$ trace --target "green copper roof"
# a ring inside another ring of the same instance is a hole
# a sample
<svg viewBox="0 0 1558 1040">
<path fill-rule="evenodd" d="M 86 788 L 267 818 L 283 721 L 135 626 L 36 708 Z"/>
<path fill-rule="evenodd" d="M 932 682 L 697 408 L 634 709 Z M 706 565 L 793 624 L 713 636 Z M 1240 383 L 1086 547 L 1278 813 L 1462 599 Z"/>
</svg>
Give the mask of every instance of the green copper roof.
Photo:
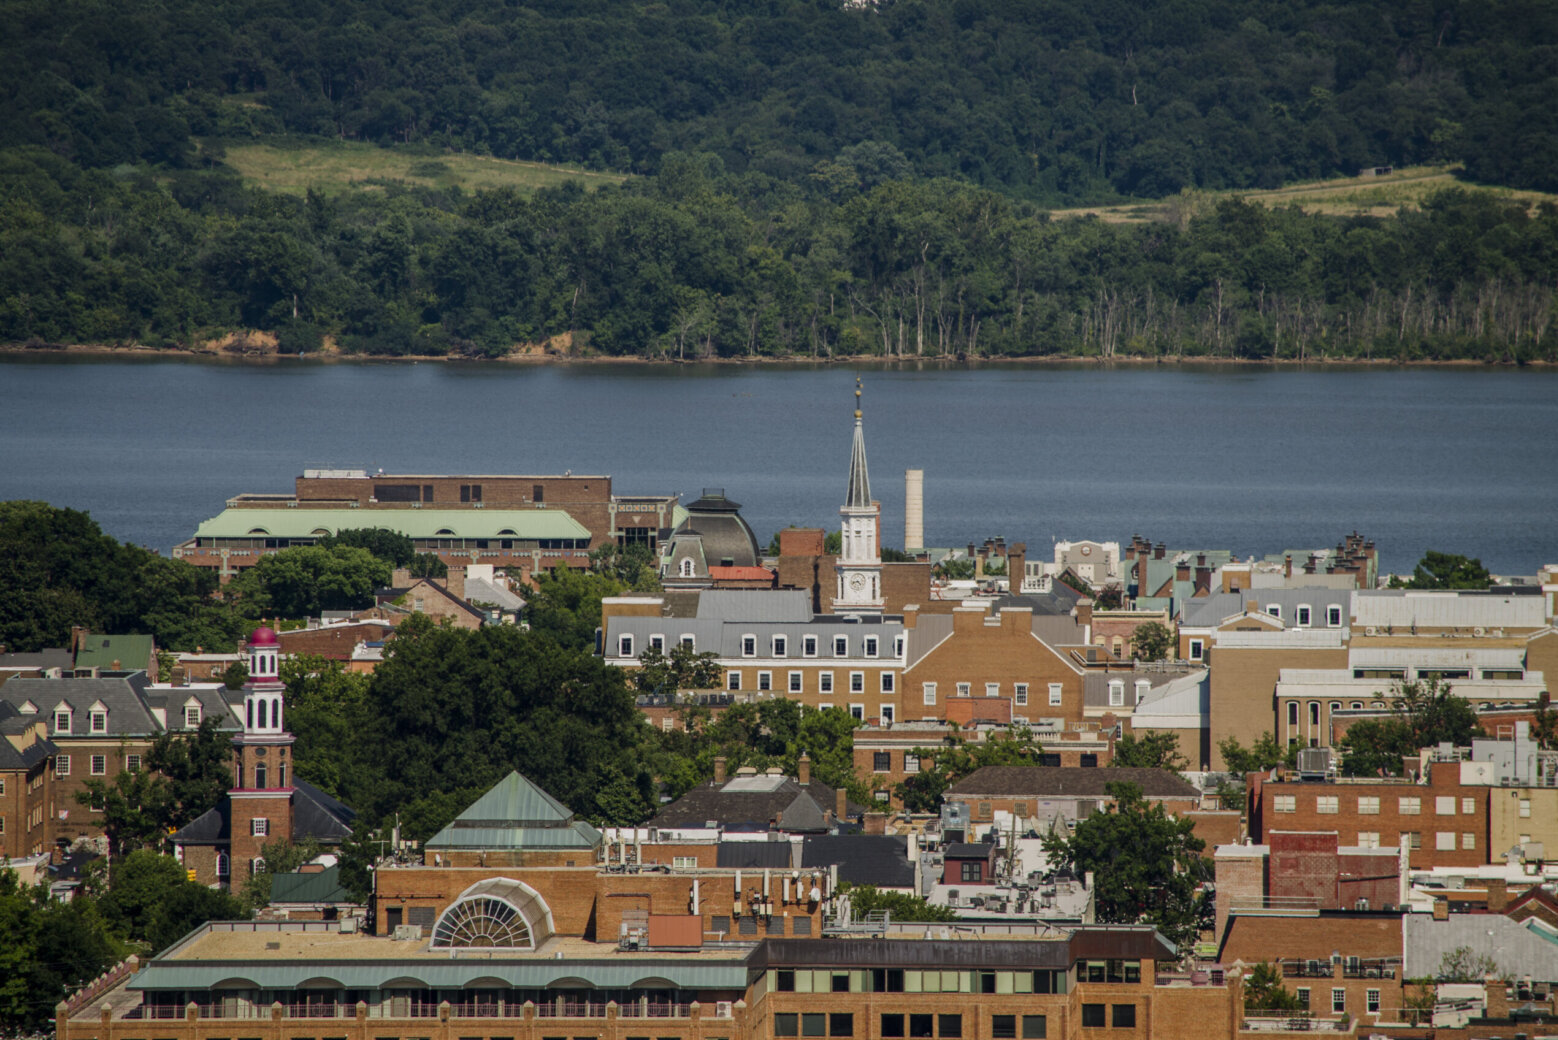
<svg viewBox="0 0 1558 1040">
<path fill-rule="evenodd" d="M 333 865 L 324 870 L 310 873 L 282 873 L 274 875 L 272 879 L 270 902 L 274 904 L 279 903 L 349 903 L 354 901 L 341 885 L 339 865 Z"/>
<path fill-rule="evenodd" d="M 107 670 L 112 668 L 116 660 L 120 662 L 120 668 L 126 670 L 147 669 L 155 643 L 151 635 L 116 635 L 110 636 L 91 634 L 85 637 L 75 657 L 75 667 L 79 669 L 96 667 Z"/>
<path fill-rule="evenodd" d="M 602 840 L 601 834 L 589 824 L 575 819 L 572 811 L 516 771 L 511 773 L 464 811 L 452 822 L 425 844 L 427 848 L 469 848 L 482 849 L 557 848 L 595 849 Z"/>
<path fill-rule="evenodd" d="M 417 540 L 439 538 L 590 539 L 589 531 L 561 509 L 508 510 L 482 509 L 437 510 L 433 509 L 316 509 L 294 508 L 267 509 L 229 508 L 198 526 L 196 538 L 313 538 L 346 529 L 371 528 L 395 531 Z"/>
</svg>

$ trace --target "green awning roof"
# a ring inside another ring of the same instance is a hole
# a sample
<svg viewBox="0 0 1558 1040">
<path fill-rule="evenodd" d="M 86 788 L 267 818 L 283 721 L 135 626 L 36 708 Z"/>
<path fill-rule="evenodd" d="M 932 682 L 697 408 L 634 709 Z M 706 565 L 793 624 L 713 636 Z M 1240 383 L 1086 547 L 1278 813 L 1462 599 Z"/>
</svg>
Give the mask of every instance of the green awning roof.
<svg viewBox="0 0 1558 1040">
<path fill-rule="evenodd" d="M 293 989 L 311 982 L 318 986 L 331 981 L 346 989 L 382 989 L 391 981 L 414 980 L 430 988 L 461 988 L 479 980 L 497 980 L 516 989 L 545 989 L 557 984 L 585 985 L 600 989 L 625 989 L 663 979 L 680 989 L 745 989 L 748 979 L 744 953 L 729 961 L 624 958 L 618 961 L 550 960 L 506 961 L 485 958 L 419 958 L 377 961 L 154 961 L 130 980 L 126 987 L 135 990 L 205 990 L 225 982 L 234 988 Z"/>
<path fill-rule="evenodd" d="M 590 532 L 567 513 L 557 509 L 507 510 L 483 509 L 438 510 L 430 509 L 259 509 L 228 509 L 199 525 L 195 537 L 217 539 L 260 537 L 298 539 L 318 537 L 347 529 L 370 528 L 394 531 L 417 540 L 438 538 L 547 540 L 562 539 L 590 539 Z"/>
</svg>

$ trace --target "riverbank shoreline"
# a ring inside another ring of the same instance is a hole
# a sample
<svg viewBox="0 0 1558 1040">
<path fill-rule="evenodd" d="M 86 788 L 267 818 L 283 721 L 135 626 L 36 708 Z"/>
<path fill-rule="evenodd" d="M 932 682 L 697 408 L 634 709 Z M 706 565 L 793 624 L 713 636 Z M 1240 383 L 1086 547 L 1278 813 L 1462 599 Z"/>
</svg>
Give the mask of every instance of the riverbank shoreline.
<svg viewBox="0 0 1558 1040">
<path fill-rule="evenodd" d="M 217 349 L 163 348 L 140 345 L 78 344 L 58 345 L 0 344 L 0 358 L 78 358 L 84 360 L 132 359 L 137 360 L 172 359 L 257 365 L 280 364 L 375 364 L 422 363 L 532 365 L 641 365 L 651 367 L 701 366 L 901 366 L 976 367 L 991 365 L 1092 365 L 1102 367 L 1186 366 L 1426 368 L 1466 368 L 1489 369 L 1558 367 L 1553 362 L 1538 358 L 1522 363 L 1509 360 L 1368 358 L 1364 357 L 1249 358 L 1196 355 L 1158 356 L 1120 355 L 1106 358 L 1093 355 L 912 356 L 884 357 L 877 355 L 705 357 L 688 359 L 601 355 L 577 355 L 553 352 L 520 352 L 494 357 L 458 355 L 378 355 L 322 350 L 294 356 L 271 349 Z"/>
</svg>

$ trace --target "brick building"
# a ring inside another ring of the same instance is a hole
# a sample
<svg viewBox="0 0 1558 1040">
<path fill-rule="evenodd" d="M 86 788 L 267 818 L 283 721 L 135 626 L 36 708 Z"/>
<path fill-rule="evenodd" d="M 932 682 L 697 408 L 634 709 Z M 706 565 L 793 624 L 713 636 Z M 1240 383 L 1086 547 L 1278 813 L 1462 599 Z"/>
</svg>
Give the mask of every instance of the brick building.
<svg viewBox="0 0 1558 1040">
<path fill-rule="evenodd" d="M 1421 781 L 1380 779 L 1276 780 L 1253 775 L 1247 794 L 1250 835 L 1255 842 L 1264 842 L 1268 833 L 1278 831 L 1335 832 L 1341 845 L 1375 848 L 1402 845 L 1407 851 L 1410 869 L 1480 865 L 1489 861 L 1489 787 L 1463 784 L 1458 762 L 1433 762 Z"/>
<path fill-rule="evenodd" d="M 1147 801 L 1158 803 L 1171 815 L 1191 812 L 1201 807 L 1201 792 L 1178 775 L 1167 770 L 1117 767 L 1105 769 L 1087 768 L 1011 766 L 986 766 L 974 771 L 948 788 L 943 796 L 945 802 L 965 804 L 972 824 L 990 823 L 1000 815 L 1044 825 L 1058 818 L 1069 823 L 1084 819 L 1114 800 L 1105 788 L 1112 782 L 1136 783 Z"/>
<path fill-rule="evenodd" d="M 1368 848 L 1341 845 L 1335 832 L 1312 833 L 1276 831 L 1267 834 L 1265 844 L 1220 844 L 1214 850 L 1217 902 L 1214 936 L 1220 940 L 1231 914 L 1273 910 L 1387 909 L 1403 907 L 1407 901 L 1407 872 L 1400 847 Z"/>
<path fill-rule="evenodd" d="M 50 852 L 54 846 L 55 800 L 53 785 L 55 746 L 47 737 L 47 722 L 38 716 L 23 715 L 9 702 L 0 700 L 0 861 Z"/>
<path fill-rule="evenodd" d="M 1226 967 L 1273 963 L 1281 973 L 1284 988 L 1297 995 L 1301 1008 L 1322 1019 L 1346 1016 L 1366 1027 L 1382 1022 L 1400 1022 L 1404 1004 L 1403 914 L 1393 911 L 1263 909 L 1231 913 L 1219 945 L 1218 961 Z"/>
</svg>

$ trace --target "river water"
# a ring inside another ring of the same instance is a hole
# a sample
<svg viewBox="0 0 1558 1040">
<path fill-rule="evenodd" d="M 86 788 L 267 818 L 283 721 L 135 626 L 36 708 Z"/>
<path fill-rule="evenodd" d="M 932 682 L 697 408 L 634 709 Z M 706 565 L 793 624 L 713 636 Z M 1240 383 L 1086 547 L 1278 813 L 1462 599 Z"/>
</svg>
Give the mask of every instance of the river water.
<svg viewBox="0 0 1558 1040">
<path fill-rule="evenodd" d="M 1428 547 L 1478 556 L 1496 573 L 1527 574 L 1558 559 L 1558 371 L 1450 368 L 1121 367 L 1028 365 L 906 368 L 697 365 L 693 366 L 286 362 L 258 365 L 176 359 L 96 359 L 0 357 L 0 499 L 34 498 L 89 511 L 114 537 L 166 551 L 240 491 L 287 491 L 304 468 L 337 467 L 420 473 L 605 473 L 618 493 L 680 492 L 690 500 L 704 487 L 724 487 L 763 540 L 786 523 L 835 527 L 845 489 L 855 374 L 865 377 L 865 425 L 873 492 L 883 505 L 884 544 L 902 545 L 904 468 L 925 470 L 925 541 L 947 547 L 995 535 L 1028 542 L 1030 557 L 1047 555 L 1055 538 L 1126 540 L 1135 532 L 1178 548 L 1227 548 L 1241 555 L 1324 547 L 1355 529 L 1377 540 L 1385 569 L 1408 570 Z"/>
</svg>

